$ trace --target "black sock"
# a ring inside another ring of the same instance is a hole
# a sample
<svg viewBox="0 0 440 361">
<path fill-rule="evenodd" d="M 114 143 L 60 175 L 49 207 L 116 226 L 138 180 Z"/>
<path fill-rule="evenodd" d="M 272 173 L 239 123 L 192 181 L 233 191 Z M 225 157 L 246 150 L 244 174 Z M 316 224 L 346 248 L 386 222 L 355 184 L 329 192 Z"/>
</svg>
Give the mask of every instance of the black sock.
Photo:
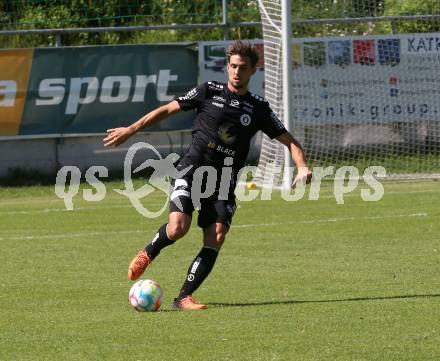
<svg viewBox="0 0 440 361">
<path fill-rule="evenodd" d="M 151 243 L 148 244 L 145 248 L 149 256 L 153 259 L 159 254 L 162 249 L 168 246 L 173 244 L 175 241 L 170 239 L 167 234 L 166 231 L 167 224 L 163 224 L 159 229 Z"/>
<path fill-rule="evenodd" d="M 183 285 L 179 295 L 178 300 L 194 293 L 206 278 L 211 271 L 213 267 L 216 260 L 219 251 L 211 248 L 203 248 L 191 264 L 188 270 L 187 277 Z"/>
</svg>

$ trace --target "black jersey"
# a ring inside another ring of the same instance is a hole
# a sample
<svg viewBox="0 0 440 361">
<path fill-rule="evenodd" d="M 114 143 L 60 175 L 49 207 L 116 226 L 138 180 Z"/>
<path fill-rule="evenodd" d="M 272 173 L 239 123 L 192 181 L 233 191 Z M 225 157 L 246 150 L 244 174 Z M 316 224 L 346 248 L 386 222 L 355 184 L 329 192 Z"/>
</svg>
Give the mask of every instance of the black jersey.
<svg viewBox="0 0 440 361">
<path fill-rule="evenodd" d="M 257 131 L 261 130 L 271 138 L 278 137 L 287 131 L 274 112 L 270 108 L 269 103 L 263 98 L 250 92 L 240 96 L 230 91 L 226 84 L 213 81 L 202 84 L 191 90 L 187 94 L 176 99 L 183 111 L 195 109 L 197 113 L 192 130 L 192 142 L 186 154 L 180 163 L 181 167 L 193 164 L 193 169 L 202 166 L 211 166 L 220 171 L 223 166 L 225 157 L 232 157 L 233 161 L 232 167 L 236 176 L 238 171 L 244 166 L 249 150 L 251 139 Z"/>
</svg>

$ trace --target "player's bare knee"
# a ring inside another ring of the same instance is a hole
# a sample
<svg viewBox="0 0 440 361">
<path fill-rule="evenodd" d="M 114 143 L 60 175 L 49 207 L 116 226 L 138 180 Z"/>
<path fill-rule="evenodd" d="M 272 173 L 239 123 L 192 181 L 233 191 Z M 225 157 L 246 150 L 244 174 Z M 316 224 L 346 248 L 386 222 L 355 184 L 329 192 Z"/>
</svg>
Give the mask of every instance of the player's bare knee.
<svg viewBox="0 0 440 361">
<path fill-rule="evenodd" d="M 188 225 L 182 222 L 177 222 L 179 223 L 169 223 L 167 229 L 167 234 L 169 238 L 173 240 L 177 240 L 183 237 L 188 232 L 190 225 Z"/>
<path fill-rule="evenodd" d="M 178 239 L 183 237 L 188 231 L 191 225 L 191 217 L 185 214 L 178 212 L 173 212 L 169 214 L 169 219 L 167 227 L 167 235 L 170 239 L 174 240 L 178 240 Z"/>
<path fill-rule="evenodd" d="M 225 241 L 226 233 L 222 232 L 216 234 L 216 243 L 221 246 L 224 242 Z"/>
<path fill-rule="evenodd" d="M 228 229 L 225 225 L 221 223 L 217 223 L 216 226 L 216 239 L 217 243 L 221 245 L 222 244 L 224 243 L 226 235 L 228 231 Z"/>
<path fill-rule="evenodd" d="M 217 233 L 206 235 L 205 234 L 204 241 L 204 246 L 207 247 L 211 248 L 220 249 L 223 244 L 224 243 L 226 234 L 223 232 L 219 233 Z"/>
</svg>

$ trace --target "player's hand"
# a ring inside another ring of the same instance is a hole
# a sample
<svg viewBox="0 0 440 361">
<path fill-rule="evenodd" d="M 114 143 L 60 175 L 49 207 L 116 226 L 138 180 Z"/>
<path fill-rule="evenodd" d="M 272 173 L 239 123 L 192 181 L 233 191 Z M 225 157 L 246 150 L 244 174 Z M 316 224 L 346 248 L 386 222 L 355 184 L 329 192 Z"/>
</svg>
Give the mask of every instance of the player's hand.
<svg viewBox="0 0 440 361">
<path fill-rule="evenodd" d="M 298 183 L 301 183 L 308 184 L 311 182 L 313 174 L 311 170 L 307 167 L 306 166 L 304 167 L 299 167 L 297 173 L 292 182 L 292 188 L 295 188 Z"/>
<path fill-rule="evenodd" d="M 119 127 L 121 128 L 116 128 L 108 129 L 107 132 L 107 137 L 103 139 L 104 145 L 105 147 L 112 146 L 117 146 L 121 144 L 127 140 L 132 134 L 132 131 L 127 127 Z"/>
</svg>

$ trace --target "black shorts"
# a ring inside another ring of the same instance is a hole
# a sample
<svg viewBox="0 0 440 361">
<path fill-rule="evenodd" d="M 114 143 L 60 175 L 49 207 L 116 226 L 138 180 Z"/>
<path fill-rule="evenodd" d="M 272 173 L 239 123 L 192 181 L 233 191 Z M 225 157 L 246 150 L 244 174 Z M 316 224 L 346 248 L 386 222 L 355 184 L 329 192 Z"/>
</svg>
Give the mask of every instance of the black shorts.
<svg viewBox="0 0 440 361">
<path fill-rule="evenodd" d="M 229 229 L 231 225 L 233 216 L 236 209 L 235 199 L 219 200 L 214 198 L 200 199 L 200 208 L 198 211 L 198 226 L 202 228 L 206 228 L 214 223 L 222 223 Z M 182 212 L 192 217 L 193 212 L 195 209 L 191 196 L 191 182 L 187 179 L 179 179 L 174 181 L 171 192 L 169 212 Z"/>
</svg>

